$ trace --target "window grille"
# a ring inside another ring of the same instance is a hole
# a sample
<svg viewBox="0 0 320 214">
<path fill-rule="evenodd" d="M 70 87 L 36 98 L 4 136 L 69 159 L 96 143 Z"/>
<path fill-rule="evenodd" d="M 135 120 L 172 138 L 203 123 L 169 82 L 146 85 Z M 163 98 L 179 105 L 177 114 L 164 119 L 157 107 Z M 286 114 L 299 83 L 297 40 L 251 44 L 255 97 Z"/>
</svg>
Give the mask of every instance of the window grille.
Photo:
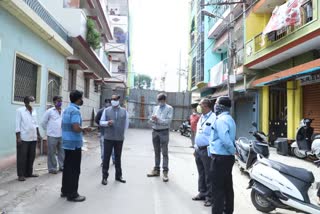
<svg viewBox="0 0 320 214">
<path fill-rule="evenodd" d="M 58 76 L 51 73 L 49 73 L 48 80 L 48 91 L 47 102 L 50 103 L 52 102 L 54 96 L 56 96 L 60 95 L 61 82 L 61 78 Z"/>
<path fill-rule="evenodd" d="M 16 60 L 15 78 L 14 97 L 14 101 L 21 102 L 23 102 L 25 96 L 32 96 L 36 98 L 37 100 L 37 96 L 38 72 L 38 65 L 32 63 L 26 60 L 19 57 L 17 57 Z"/>
<path fill-rule="evenodd" d="M 84 96 L 85 98 L 89 98 L 90 88 L 90 79 L 86 78 L 84 80 Z"/>
<path fill-rule="evenodd" d="M 68 89 L 69 91 L 76 90 L 76 86 L 77 72 L 76 70 L 70 68 L 69 70 L 68 85 Z"/>
</svg>

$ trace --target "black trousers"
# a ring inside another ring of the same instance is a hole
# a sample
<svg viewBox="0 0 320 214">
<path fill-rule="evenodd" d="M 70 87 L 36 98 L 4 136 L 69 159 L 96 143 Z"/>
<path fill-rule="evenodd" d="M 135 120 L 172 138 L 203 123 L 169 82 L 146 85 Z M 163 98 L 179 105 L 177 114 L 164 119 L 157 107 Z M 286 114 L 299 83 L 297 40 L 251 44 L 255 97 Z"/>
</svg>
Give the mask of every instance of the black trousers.
<svg viewBox="0 0 320 214">
<path fill-rule="evenodd" d="M 33 173 L 33 164 L 35 159 L 36 151 L 36 141 L 31 141 L 29 142 L 23 141 L 18 145 L 17 146 L 17 173 L 18 177 L 27 177 L 32 175 Z"/>
<path fill-rule="evenodd" d="M 109 168 L 111 153 L 112 155 L 112 151 L 114 148 L 115 160 L 115 168 L 116 172 L 115 177 L 116 179 L 122 177 L 121 158 L 123 143 L 123 141 L 107 140 L 105 138 L 104 145 L 104 155 L 103 166 L 102 170 L 103 178 L 108 178 L 109 174 L 108 172 Z"/>
<path fill-rule="evenodd" d="M 213 201 L 212 210 L 212 214 L 232 214 L 234 210 L 234 193 L 233 189 L 232 170 L 235 161 L 235 157 L 230 155 L 229 156 L 219 155 L 213 155 L 211 161 L 210 172 L 212 188 L 212 203 Z"/>
<path fill-rule="evenodd" d="M 67 198 L 75 198 L 75 197 L 79 196 L 78 191 L 79 178 L 80 174 L 81 162 L 81 157 L 82 153 L 81 152 L 81 148 L 77 148 L 76 150 L 64 150 L 65 152 L 64 166 L 63 170 L 62 179 L 62 185 L 61 192 L 67 196 Z"/>
<path fill-rule="evenodd" d="M 211 197 L 211 188 L 210 169 L 211 159 L 212 158 L 208 157 L 207 149 L 197 149 L 195 153 L 195 160 L 198 172 L 198 190 L 201 197 L 205 197 L 208 199 L 212 198 Z"/>
</svg>

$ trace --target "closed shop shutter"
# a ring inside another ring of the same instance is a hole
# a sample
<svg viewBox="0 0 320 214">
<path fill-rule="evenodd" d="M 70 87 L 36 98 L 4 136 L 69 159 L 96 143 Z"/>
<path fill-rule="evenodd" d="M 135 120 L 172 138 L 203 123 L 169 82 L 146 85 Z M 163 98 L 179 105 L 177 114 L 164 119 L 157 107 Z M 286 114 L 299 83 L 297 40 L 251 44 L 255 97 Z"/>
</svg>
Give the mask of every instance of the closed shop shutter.
<svg viewBox="0 0 320 214">
<path fill-rule="evenodd" d="M 314 129 L 314 133 L 320 133 L 320 83 L 316 83 L 318 84 L 307 85 L 303 87 L 303 117 L 305 118 L 309 118 L 314 119 L 314 120 L 311 125 Z"/>
</svg>

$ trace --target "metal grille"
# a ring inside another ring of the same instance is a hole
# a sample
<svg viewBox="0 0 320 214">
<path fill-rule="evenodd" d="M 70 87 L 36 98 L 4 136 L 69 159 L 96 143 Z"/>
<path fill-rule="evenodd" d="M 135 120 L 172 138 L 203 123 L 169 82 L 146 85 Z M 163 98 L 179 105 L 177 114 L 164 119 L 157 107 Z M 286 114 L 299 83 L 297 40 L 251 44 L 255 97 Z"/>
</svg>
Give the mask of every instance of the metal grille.
<svg viewBox="0 0 320 214">
<path fill-rule="evenodd" d="M 90 79 L 86 78 L 83 80 L 85 81 L 84 84 L 84 97 L 89 98 L 90 88 Z"/>
<path fill-rule="evenodd" d="M 71 40 L 69 37 L 67 32 L 59 23 L 42 5 L 38 0 L 22 0 L 45 22 L 58 34 L 70 45 L 71 45 Z"/>
<path fill-rule="evenodd" d="M 48 91 L 47 102 L 50 103 L 52 102 L 54 96 L 56 96 L 60 95 L 61 82 L 61 78 L 58 76 L 51 73 L 49 73 L 48 82 Z"/>
<path fill-rule="evenodd" d="M 68 90 L 71 91 L 76 89 L 76 83 L 77 75 L 77 71 L 73 69 L 70 68 L 69 70 L 68 83 Z"/>
<path fill-rule="evenodd" d="M 27 61 L 17 56 L 16 61 L 15 81 L 14 96 L 14 101 L 23 102 L 25 96 L 33 96 L 37 99 L 37 93 L 38 73 L 38 66 Z"/>
</svg>

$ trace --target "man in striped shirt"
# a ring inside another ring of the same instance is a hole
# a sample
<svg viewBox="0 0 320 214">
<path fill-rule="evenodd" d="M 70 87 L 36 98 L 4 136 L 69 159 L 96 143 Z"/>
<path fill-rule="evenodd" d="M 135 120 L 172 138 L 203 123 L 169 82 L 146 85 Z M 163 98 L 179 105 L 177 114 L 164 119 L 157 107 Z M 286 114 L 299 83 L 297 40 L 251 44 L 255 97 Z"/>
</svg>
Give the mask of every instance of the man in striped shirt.
<svg viewBox="0 0 320 214">
<path fill-rule="evenodd" d="M 90 131 L 90 128 L 82 128 L 82 119 L 80 111 L 80 108 L 83 104 L 82 96 L 83 98 L 83 92 L 76 90 L 70 92 L 70 99 L 71 103 L 65 110 L 62 117 L 62 138 L 63 146 L 65 153 L 64 165 L 62 179 L 61 197 L 67 197 L 67 201 L 80 202 L 85 201 L 85 197 L 78 194 L 78 186 L 80 173 L 81 163 L 81 149 L 83 145 L 83 137 L 82 133 Z"/>
</svg>

